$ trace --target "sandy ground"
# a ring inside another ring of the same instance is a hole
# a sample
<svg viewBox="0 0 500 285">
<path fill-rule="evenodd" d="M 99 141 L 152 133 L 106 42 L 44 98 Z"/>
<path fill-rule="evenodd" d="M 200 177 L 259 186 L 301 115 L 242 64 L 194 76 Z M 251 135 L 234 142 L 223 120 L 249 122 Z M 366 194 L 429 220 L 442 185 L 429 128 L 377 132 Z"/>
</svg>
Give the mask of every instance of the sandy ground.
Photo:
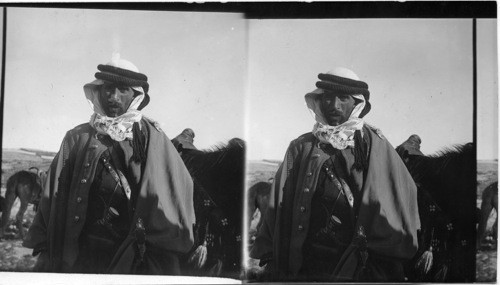
<svg viewBox="0 0 500 285">
<path fill-rule="evenodd" d="M 13 225 L 10 225 L 6 233 L 4 240 L 0 240 L 0 271 L 20 271 L 24 272 L 31 271 L 36 261 L 36 257 L 32 257 L 32 250 L 22 246 L 22 240 L 19 238 L 17 229 Z M 26 231 L 33 218 L 35 213 L 32 206 L 29 206 L 25 214 L 25 218 L 24 223 Z M 19 208 L 19 200 L 15 201 L 11 214 L 12 219 L 10 222 L 11 224 L 14 222 L 14 218 Z M 1 192 L 3 197 L 5 189 L 3 187 Z"/>
</svg>

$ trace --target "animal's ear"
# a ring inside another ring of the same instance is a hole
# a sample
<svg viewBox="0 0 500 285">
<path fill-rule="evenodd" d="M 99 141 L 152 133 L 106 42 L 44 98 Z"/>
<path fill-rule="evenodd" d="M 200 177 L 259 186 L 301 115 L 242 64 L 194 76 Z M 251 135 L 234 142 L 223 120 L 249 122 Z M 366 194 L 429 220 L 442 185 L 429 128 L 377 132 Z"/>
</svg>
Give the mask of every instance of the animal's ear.
<svg viewBox="0 0 500 285">
<path fill-rule="evenodd" d="M 401 158 L 405 158 L 409 157 L 409 151 L 408 150 L 404 150 L 403 157 Z"/>
<path fill-rule="evenodd" d="M 232 145 L 244 148 L 245 146 L 245 141 L 239 138 L 232 138 L 232 139 L 228 141 L 228 145 Z"/>
<path fill-rule="evenodd" d="M 179 153 L 181 153 L 184 149 L 183 145 L 181 144 L 183 143 L 179 143 L 176 148 Z"/>
<path fill-rule="evenodd" d="M 37 175 L 40 171 L 38 167 L 35 167 L 33 166 L 28 169 L 29 171 L 36 170 Z"/>
</svg>

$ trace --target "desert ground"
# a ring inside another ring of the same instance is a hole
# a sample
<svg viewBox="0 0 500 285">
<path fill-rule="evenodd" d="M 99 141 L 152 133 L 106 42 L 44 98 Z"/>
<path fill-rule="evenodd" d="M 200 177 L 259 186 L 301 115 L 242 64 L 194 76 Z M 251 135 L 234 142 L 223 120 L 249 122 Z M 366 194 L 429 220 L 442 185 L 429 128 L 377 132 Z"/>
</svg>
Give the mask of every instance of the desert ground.
<svg viewBox="0 0 500 285">
<path fill-rule="evenodd" d="M 27 170 L 31 167 L 36 167 L 41 170 L 47 170 L 52 160 L 51 157 L 55 154 L 39 151 L 13 150 L 4 150 L 2 152 L 1 194 L 4 198 L 8 178 L 18 171 Z M 22 242 L 17 235 L 17 230 L 12 224 L 7 231 L 5 239 L 0 241 L 0 271 L 19 271 L 26 272 L 31 271 L 36 261 L 36 257 L 32 257 L 30 249 L 22 247 Z M 24 221 L 24 227 L 28 228 L 35 214 L 31 204 L 25 214 Z M 19 200 L 16 199 L 11 214 L 12 223 L 19 208 Z"/>
<path fill-rule="evenodd" d="M 6 271 L 27 272 L 31 271 L 37 259 L 31 255 L 31 250 L 26 248 L 22 247 L 22 242 L 17 235 L 17 230 L 11 226 L 4 240 L 0 240 L 0 271 Z M 10 176 L 18 171 L 27 169 L 34 166 L 42 170 L 47 170 L 51 162 L 50 156 L 55 154 L 35 151 L 11 150 L 2 150 L 2 170 L 1 191 L 2 197 L 5 193 L 5 187 L 7 180 Z M 478 282 L 496 282 L 496 269 L 497 253 L 496 246 L 485 244 L 477 253 L 476 265 L 477 279 Z M 274 176 L 280 161 L 265 161 L 250 161 L 247 168 L 247 184 L 249 187 L 260 181 L 267 181 Z M 494 181 L 498 180 L 498 161 L 478 161 L 478 168 L 477 205 L 480 206 L 481 202 L 481 195 L 484 188 Z M 255 233 L 255 226 L 260 218 L 260 214 L 257 209 L 250 222 L 249 238 L 250 244 Z M 30 225 L 35 213 L 31 205 L 25 214 L 24 225 L 27 229 Z M 248 266 L 257 271 L 261 269 L 258 266 L 258 260 L 248 260 Z M 494 211 L 490 216 L 488 222 L 488 229 L 490 230 L 496 216 Z M 14 216 L 19 206 L 19 201 L 16 201 L 11 214 L 11 220 Z"/>
</svg>

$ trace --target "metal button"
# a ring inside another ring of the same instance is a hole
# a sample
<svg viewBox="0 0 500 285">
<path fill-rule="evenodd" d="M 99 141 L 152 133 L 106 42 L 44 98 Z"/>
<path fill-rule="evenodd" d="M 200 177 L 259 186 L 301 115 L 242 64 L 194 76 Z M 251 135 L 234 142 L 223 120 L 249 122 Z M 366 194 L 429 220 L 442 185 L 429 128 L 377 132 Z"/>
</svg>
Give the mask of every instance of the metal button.
<svg viewBox="0 0 500 285">
<path fill-rule="evenodd" d="M 303 226 L 301 225 L 299 225 L 298 228 L 299 231 L 302 231 L 303 230 Z"/>
<path fill-rule="evenodd" d="M 75 222 L 77 222 L 81 219 L 80 218 L 79 216 L 75 216 L 74 219 Z"/>
<path fill-rule="evenodd" d="M 77 197 L 76 201 L 78 202 L 76 203 L 81 203 L 82 199 L 81 197 Z"/>
<path fill-rule="evenodd" d="M 88 181 L 85 179 L 81 179 L 80 183 L 81 182 L 83 184 L 84 184 Z"/>
<path fill-rule="evenodd" d="M 85 163 L 84 167 L 86 168 L 90 167 L 90 163 Z"/>
<path fill-rule="evenodd" d="M 305 212 L 306 208 L 303 206 L 301 206 L 300 209 L 301 212 Z"/>
<path fill-rule="evenodd" d="M 308 177 L 312 176 L 312 173 L 310 172 L 308 173 L 307 174 Z"/>
<path fill-rule="evenodd" d="M 309 188 L 304 188 L 304 192 L 308 193 L 310 190 Z"/>
<path fill-rule="evenodd" d="M 103 158 L 103 162 L 106 162 L 107 161 L 106 158 Z"/>
</svg>

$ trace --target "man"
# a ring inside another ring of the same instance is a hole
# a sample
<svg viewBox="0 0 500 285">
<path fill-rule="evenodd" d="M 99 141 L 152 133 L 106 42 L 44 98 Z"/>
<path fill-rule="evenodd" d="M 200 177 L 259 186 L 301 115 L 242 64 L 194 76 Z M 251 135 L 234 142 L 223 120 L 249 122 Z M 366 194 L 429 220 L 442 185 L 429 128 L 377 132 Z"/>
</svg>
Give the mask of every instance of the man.
<svg viewBox="0 0 500 285">
<path fill-rule="evenodd" d="M 404 277 L 402 262 L 413 257 L 417 249 L 417 231 L 419 224 L 416 187 L 409 173 L 393 148 L 378 130 L 366 124 L 363 118 L 370 110 L 368 85 L 360 80 L 353 71 L 343 68 L 337 68 L 332 71 L 318 76 L 320 81 L 316 83 L 317 89 L 305 95 L 306 104 L 317 120 L 312 132 L 303 135 L 291 142 L 275 178 L 270 200 L 270 205 L 250 256 L 265 264 L 275 280 L 325 281 L 403 281 Z"/>
<path fill-rule="evenodd" d="M 149 102 L 147 77 L 130 62 L 115 56 L 111 62 L 97 67 L 96 80 L 84 85 L 84 93 L 94 112 L 89 123 L 82 124 L 67 132 L 60 150 L 51 165 L 37 214 L 23 245 L 34 249 L 33 255 L 40 254 L 35 270 L 55 272 L 142 274 L 180 274 L 179 256 L 187 252 L 194 245 L 192 228 L 195 221 L 193 202 L 193 186 L 191 178 L 176 150 L 170 141 L 155 122 L 143 116 L 141 111 Z"/>
</svg>

